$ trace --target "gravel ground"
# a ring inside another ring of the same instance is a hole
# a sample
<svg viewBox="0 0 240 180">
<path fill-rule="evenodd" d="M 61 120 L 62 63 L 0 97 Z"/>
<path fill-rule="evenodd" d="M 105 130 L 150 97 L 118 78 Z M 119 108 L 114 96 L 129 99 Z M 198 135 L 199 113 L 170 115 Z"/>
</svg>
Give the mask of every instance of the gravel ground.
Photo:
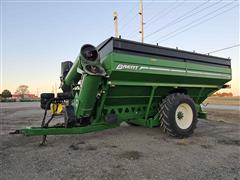
<svg viewBox="0 0 240 180">
<path fill-rule="evenodd" d="M 0 155 L 1 159 L 0 166 L 1 170 L 0 179 L 3 180 L 35 179 L 39 180 L 58 179 L 112 179 L 117 179 L 121 180 L 128 179 L 134 179 L 138 180 L 145 179 L 226 179 L 239 179 L 240 175 L 240 121 L 239 116 L 229 122 L 215 121 L 213 114 L 210 120 L 199 120 L 198 126 L 193 136 L 186 139 L 178 139 L 172 138 L 163 133 L 159 128 L 150 129 L 142 127 L 135 127 L 124 124 L 119 128 L 107 130 L 100 132 L 80 135 L 62 136 L 49 136 L 48 141 L 46 146 L 38 146 L 42 137 L 25 137 L 21 135 L 8 135 L 7 132 L 19 128 L 31 125 L 39 125 L 43 113 L 40 109 L 38 103 L 29 103 L 22 106 L 12 105 L 3 105 L 1 109 L 1 122 Z"/>
</svg>

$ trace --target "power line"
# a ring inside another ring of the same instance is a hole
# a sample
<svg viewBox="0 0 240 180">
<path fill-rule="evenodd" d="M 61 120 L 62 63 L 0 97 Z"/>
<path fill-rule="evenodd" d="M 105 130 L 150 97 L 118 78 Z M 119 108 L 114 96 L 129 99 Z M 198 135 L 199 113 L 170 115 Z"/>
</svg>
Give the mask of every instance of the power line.
<svg viewBox="0 0 240 180">
<path fill-rule="evenodd" d="M 136 33 L 138 30 L 139 29 L 135 29 L 135 30 L 130 33 L 129 33 L 128 37 L 130 38 L 134 35 L 136 35 Z"/>
<path fill-rule="evenodd" d="M 126 19 L 127 18 L 127 14 L 130 14 L 135 10 L 136 6 L 134 5 L 129 11 L 126 15 L 125 13 L 125 16 L 121 19 Z"/>
<path fill-rule="evenodd" d="M 157 20 L 159 19 L 157 19 L 152 22 L 151 21 L 155 18 L 160 14 L 163 12 L 165 12 L 167 13 L 163 14 L 164 15 L 160 17 L 163 17 L 167 15 L 172 11 L 177 8 L 181 6 L 182 4 L 180 5 L 176 5 L 172 7 L 171 6 L 166 9 L 165 8 L 165 11 L 161 11 L 157 13 L 157 14 L 153 16 L 148 20 L 144 23 L 144 28 L 145 28 L 150 24 L 154 22 Z M 135 33 L 139 30 L 136 29 L 130 33 L 129 34 L 129 38 L 131 38 L 134 34 Z M 149 4 L 153 3 L 155 1 L 151 1 Z M 167 10 L 170 9 L 169 11 L 166 12 L 166 11 Z M 178 1 L 180 0 L 176 0 L 176 2 Z M 149 6 L 150 5 L 146 6 L 149 7 Z M 150 21 L 151 23 L 149 23 Z"/>
<path fill-rule="evenodd" d="M 212 54 L 213 53 L 222 51 L 233 48 L 240 46 L 240 44 L 236 44 L 236 45 L 231 46 L 220 49 L 216 50 L 206 53 L 207 54 Z"/>
<path fill-rule="evenodd" d="M 156 1 L 154 0 L 150 1 L 146 1 L 149 3 L 143 8 L 147 8 L 154 2 Z"/>
<path fill-rule="evenodd" d="M 202 6 L 208 3 L 209 2 L 211 1 L 209 0 L 203 3 L 198 6 L 197 6 L 193 9 L 185 13 L 181 16 L 175 19 L 164 26 L 162 26 L 162 27 L 147 35 L 145 38 L 147 38 L 167 28 L 170 26 L 174 25 L 188 18 L 190 18 L 194 15 L 195 15 L 212 7 L 215 6 L 223 0 L 221 0 L 219 1 L 204 8 L 205 9 L 200 9 L 199 11 L 195 12 L 194 11 L 197 9 L 198 9 Z M 194 12 L 194 13 L 190 14 L 188 14 L 192 12 Z"/>
<path fill-rule="evenodd" d="M 133 19 L 134 21 L 138 15 L 138 11 L 135 15 L 136 16 L 134 16 L 128 21 L 120 27 L 120 30 L 124 30 L 132 21 L 133 23 Z M 134 10 L 136 7 L 133 8 L 133 9 Z"/>
<path fill-rule="evenodd" d="M 160 11 L 156 14 L 147 20 L 146 23 L 149 23 L 147 24 L 148 26 L 150 22 L 158 16 L 162 14 L 160 13 L 166 12 L 166 11 L 168 12 L 166 13 L 163 15 L 167 14 L 168 14 L 168 13 L 170 11 L 170 13 L 172 8 L 173 10 L 174 8 L 178 6 L 179 5 L 174 4 L 176 5 L 172 7 L 173 6 L 170 6 L 164 10 L 162 11 Z M 176 2 L 179 0 L 174 1 Z M 167 11 L 169 9 L 170 9 L 169 11 Z"/>
<path fill-rule="evenodd" d="M 138 28 L 136 29 L 130 33 L 129 32 L 128 37 L 130 37 L 135 34 L 136 34 L 136 31 L 138 34 Z M 153 1 L 147 1 L 148 3 L 144 8 L 144 9 L 148 8 L 151 4 L 155 2 L 155 0 L 151 0 Z M 134 16 L 137 17 L 138 13 L 137 15 Z M 135 18 L 131 19 L 134 20 L 134 19 Z M 132 21 L 131 20 L 131 22 L 132 22 Z M 145 24 L 145 23 L 144 22 L 144 24 Z"/>
<path fill-rule="evenodd" d="M 127 28 L 130 24 L 130 23 L 134 21 L 138 15 L 138 13 L 136 13 L 134 17 L 127 22 L 122 26 L 119 28 L 122 30 L 126 29 L 126 26 Z"/>
<path fill-rule="evenodd" d="M 162 10 L 161 12 L 160 10 L 159 12 L 150 18 L 144 23 L 146 24 L 145 27 L 149 27 L 150 23 L 151 25 L 152 23 L 157 21 L 158 20 L 160 19 L 158 17 L 156 20 L 156 16 L 157 18 L 160 14 L 161 15 L 162 12 Z M 167 12 L 162 14 L 164 15 L 161 16 L 159 16 L 163 18 L 164 17 L 169 14 L 174 10 L 182 6 L 184 4 L 182 3 L 183 4 L 178 5 L 180 4 L 175 4 L 175 6 L 171 7 L 173 6 L 171 6 L 166 9 L 164 10 L 166 11 L 163 11 L 164 12 Z M 175 1 L 178 2 L 178 0 Z M 166 10 L 168 10 L 169 8 L 169 11 Z"/>
<path fill-rule="evenodd" d="M 236 7 L 240 6 L 238 5 L 233 7 L 229 9 L 227 9 L 227 10 L 217 14 L 216 15 L 202 21 L 201 21 L 198 23 L 191 26 L 186 29 L 184 29 L 184 30 L 174 34 L 174 35 L 171 36 L 160 41 L 162 41 L 162 42 L 167 40 L 173 37 L 177 36 L 177 35 L 189 30 L 190 29 L 197 26 L 202 24 L 216 17 L 229 11 L 235 8 Z"/>
<path fill-rule="evenodd" d="M 123 18 L 122 19 L 122 23 L 123 21 L 123 20 L 127 18 L 127 14 L 131 14 L 136 8 L 135 4 L 134 7 L 131 8 L 128 13 L 127 12 Z M 125 25 L 126 24 L 128 23 L 126 23 L 119 28 L 123 28 Z"/>
<path fill-rule="evenodd" d="M 224 8 L 231 4 L 232 3 L 225 5 L 220 8 L 219 7 L 216 11 L 215 9 L 213 13 L 213 11 L 201 17 L 196 20 L 193 21 L 186 25 L 181 27 L 182 28 L 179 28 L 174 31 L 173 31 L 162 37 L 157 40 L 158 42 L 160 39 L 164 39 L 162 41 L 168 40 L 169 39 L 177 35 L 178 34 L 179 34 L 188 30 L 191 29 L 191 28 L 201 24 L 209 20 L 226 12 L 238 6 L 240 5 L 238 5 L 233 7 L 229 9 L 227 9 L 227 10 L 217 14 L 214 16 L 199 22 L 200 23 L 194 24 L 195 22 L 200 20 Z M 178 32 L 179 30 L 183 29 L 185 30 Z M 169 35 L 173 34 L 172 36 L 168 37 Z M 185 29 L 184 29 L 185 27 L 189 27 Z M 167 38 L 164 38 L 165 37 Z"/>
<path fill-rule="evenodd" d="M 120 29 L 122 28 L 122 30 L 126 28 L 131 22 L 134 22 L 132 21 L 136 19 L 136 17 L 140 14 L 138 13 L 136 14 L 135 15 L 130 21 L 129 21 L 123 25 Z M 149 3 L 144 7 L 144 9 L 148 7 L 154 2 L 156 1 L 153 0 L 151 1 L 147 2 Z M 133 10 L 137 7 L 133 7 L 133 9 L 132 10 Z M 129 13 L 130 13 L 130 12 L 129 11 Z M 131 12 L 132 12 L 132 11 L 131 11 Z"/>
</svg>

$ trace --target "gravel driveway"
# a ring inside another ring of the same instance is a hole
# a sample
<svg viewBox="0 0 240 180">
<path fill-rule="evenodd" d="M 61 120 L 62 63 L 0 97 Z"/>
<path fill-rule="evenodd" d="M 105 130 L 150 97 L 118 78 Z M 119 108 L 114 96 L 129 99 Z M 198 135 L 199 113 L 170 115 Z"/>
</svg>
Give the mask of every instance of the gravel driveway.
<svg viewBox="0 0 240 180">
<path fill-rule="evenodd" d="M 70 179 L 97 179 L 121 180 L 128 179 L 140 180 L 143 179 L 228 179 L 239 179 L 240 175 L 240 122 L 228 123 L 209 120 L 199 120 L 198 126 L 193 136 L 186 139 L 178 139 L 172 138 L 163 133 L 159 128 L 147 129 L 149 128 L 129 126 L 125 124 L 118 128 L 107 130 L 100 132 L 80 135 L 62 136 L 49 136 L 47 146 L 38 147 L 41 137 L 25 137 L 21 135 L 10 135 L 6 134 L 8 131 L 28 125 L 34 125 L 39 124 L 42 116 L 42 112 L 38 106 L 34 104 L 20 108 L 6 108 L 1 110 L 1 136 L 0 141 L 1 171 L 0 180 L 27 180 Z"/>
</svg>

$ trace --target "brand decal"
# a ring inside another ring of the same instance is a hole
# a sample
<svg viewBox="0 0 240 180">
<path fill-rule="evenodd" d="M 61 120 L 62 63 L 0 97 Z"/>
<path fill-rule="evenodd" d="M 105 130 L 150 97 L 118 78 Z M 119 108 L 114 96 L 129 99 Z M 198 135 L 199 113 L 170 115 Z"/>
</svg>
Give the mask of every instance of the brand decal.
<svg viewBox="0 0 240 180">
<path fill-rule="evenodd" d="M 118 65 L 116 68 L 118 70 L 128 69 L 131 70 L 138 70 L 139 68 L 139 66 L 135 65 L 119 64 Z"/>
</svg>

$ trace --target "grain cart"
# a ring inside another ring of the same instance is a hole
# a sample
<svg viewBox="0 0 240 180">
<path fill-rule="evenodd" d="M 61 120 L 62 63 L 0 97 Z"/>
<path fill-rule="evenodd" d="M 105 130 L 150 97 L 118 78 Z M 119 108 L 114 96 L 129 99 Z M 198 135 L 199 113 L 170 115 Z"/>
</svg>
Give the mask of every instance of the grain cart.
<svg viewBox="0 0 240 180">
<path fill-rule="evenodd" d="M 200 104 L 210 95 L 216 91 L 227 86 L 225 83 L 231 80 L 231 68 L 230 59 L 223 58 L 152 45 L 111 37 L 96 47 L 89 44 L 83 45 L 74 63 L 67 61 L 62 63 L 61 78 L 61 88 L 64 93 L 59 93 L 56 98 L 53 93 L 45 93 L 41 94 L 41 106 L 45 111 L 41 127 L 33 127 L 17 130 L 17 132 L 28 136 L 43 135 L 45 140 L 47 135 L 70 134 L 79 134 L 98 131 L 117 127 L 123 122 L 136 126 L 144 126 L 149 128 L 156 127 L 160 127 L 171 136 L 180 137 L 185 137 L 191 135 L 196 127 L 197 121 L 197 117 L 206 118 L 206 113 L 202 111 Z M 60 114 L 64 114 L 64 123 L 48 126 L 53 118 Z M 51 119 L 45 120 L 47 111 L 51 109 L 52 113 Z"/>
</svg>

